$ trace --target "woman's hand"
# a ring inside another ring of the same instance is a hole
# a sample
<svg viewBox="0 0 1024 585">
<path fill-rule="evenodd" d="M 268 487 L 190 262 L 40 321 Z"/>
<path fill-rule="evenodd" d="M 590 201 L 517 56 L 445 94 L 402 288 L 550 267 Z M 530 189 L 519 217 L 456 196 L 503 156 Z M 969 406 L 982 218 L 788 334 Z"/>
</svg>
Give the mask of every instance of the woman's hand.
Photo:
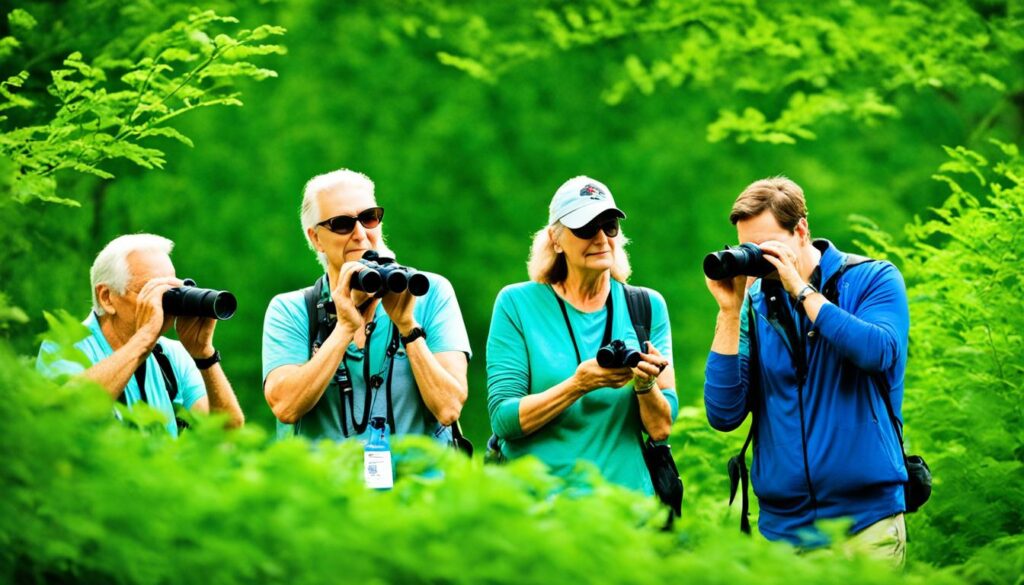
<svg viewBox="0 0 1024 585">
<path fill-rule="evenodd" d="M 365 325 L 365 316 L 357 308 L 373 297 L 369 294 L 352 289 L 351 285 L 353 274 L 369 268 L 364 264 L 354 261 L 344 263 L 339 272 L 339 278 L 335 289 L 330 292 L 335 306 L 339 326 L 346 330 L 349 334 L 353 334 Z"/>
<path fill-rule="evenodd" d="M 650 353 L 641 353 L 641 359 L 636 368 L 632 368 L 634 390 L 641 393 L 645 393 L 652 388 L 657 381 L 658 376 L 668 367 L 669 363 L 667 359 L 648 340 L 647 347 Z"/>
<path fill-rule="evenodd" d="M 580 364 L 573 376 L 577 388 L 584 394 L 596 389 L 605 387 L 620 388 L 629 383 L 633 376 L 633 371 L 629 368 L 618 368 L 612 369 L 601 367 L 595 359 L 589 359 Z"/>
</svg>

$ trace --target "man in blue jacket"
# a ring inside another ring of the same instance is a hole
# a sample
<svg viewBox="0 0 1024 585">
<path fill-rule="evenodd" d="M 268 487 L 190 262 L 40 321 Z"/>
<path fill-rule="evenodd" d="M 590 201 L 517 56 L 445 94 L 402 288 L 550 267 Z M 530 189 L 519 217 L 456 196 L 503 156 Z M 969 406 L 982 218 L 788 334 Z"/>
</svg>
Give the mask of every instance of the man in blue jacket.
<svg viewBox="0 0 1024 585">
<path fill-rule="evenodd" d="M 747 277 L 706 281 L 719 306 L 715 335 L 706 365 L 705 402 L 709 423 L 720 432 L 736 429 L 753 409 L 755 429 L 751 479 L 759 504 L 758 528 L 765 537 L 811 548 L 827 544 L 827 539 L 814 527 L 817 520 L 846 517 L 853 520 L 851 543 L 900 565 L 905 557 L 904 486 L 907 477 L 898 438 L 887 411 L 878 376 L 886 379 L 895 416 L 902 419 L 903 380 L 907 354 L 909 317 L 905 287 L 901 274 L 891 263 L 878 261 L 851 265 L 838 277 L 836 305 L 818 291 L 844 268 L 848 256 L 826 240 L 811 240 L 803 191 L 794 181 L 780 177 L 754 182 L 739 195 L 729 215 L 741 241 L 757 244 L 775 271 L 747 286 Z"/>
</svg>

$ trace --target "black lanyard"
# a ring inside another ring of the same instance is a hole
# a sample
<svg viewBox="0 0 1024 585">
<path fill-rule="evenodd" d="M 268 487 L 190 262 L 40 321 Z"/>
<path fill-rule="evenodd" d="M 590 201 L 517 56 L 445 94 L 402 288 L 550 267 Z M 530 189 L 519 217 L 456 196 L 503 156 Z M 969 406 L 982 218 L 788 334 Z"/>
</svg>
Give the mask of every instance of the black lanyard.
<svg viewBox="0 0 1024 585">
<path fill-rule="evenodd" d="M 348 429 L 348 418 L 351 418 L 354 434 L 361 435 L 367 428 L 376 392 L 385 382 L 382 376 L 386 363 L 387 375 L 385 388 L 386 418 L 391 433 L 395 434 L 395 424 L 392 401 L 392 385 L 394 358 L 398 350 L 400 336 L 396 325 L 392 324 L 391 333 L 386 352 L 384 364 L 377 374 L 370 374 L 371 348 L 372 335 L 377 325 L 376 320 L 366 324 L 363 361 L 363 377 L 365 386 L 364 409 L 361 421 L 355 421 L 354 407 L 355 401 L 350 380 L 347 385 L 338 384 L 341 409 L 340 415 L 345 436 L 349 436 Z M 337 382 L 339 374 L 349 381 L 347 366 L 344 356 L 334 377 Z M 346 417 L 346 397 L 351 413 Z"/>
<path fill-rule="evenodd" d="M 351 379 L 344 355 L 332 379 L 332 383 L 338 387 L 339 397 L 339 415 L 344 435 L 349 436 L 349 420 L 351 420 L 355 435 L 361 435 L 367 428 L 374 400 L 373 392 L 385 382 L 381 375 L 386 367 L 387 375 L 385 389 L 386 411 L 387 420 L 391 433 L 395 434 L 395 423 L 392 399 L 392 377 L 394 365 L 394 358 L 399 348 L 400 336 L 396 325 L 392 324 L 390 338 L 380 372 L 374 375 L 370 375 L 370 350 L 373 331 L 376 327 L 376 321 L 372 321 L 365 326 L 363 375 L 365 387 L 364 409 L 362 420 L 356 422 L 354 411 L 355 401 Z M 328 280 L 326 274 L 315 281 L 313 290 L 319 292 L 320 298 L 316 305 L 317 329 L 316 342 L 312 344 L 311 355 L 319 348 L 336 325 L 336 318 L 330 318 L 335 308 L 329 296 L 325 298 L 323 290 Z"/>
<path fill-rule="evenodd" d="M 578 364 L 582 363 L 580 351 L 577 343 L 564 300 L 556 293 L 552 286 L 551 290 L 559 304 L 576 356 Z M 610 287 L 605 305 L 606 309 L 606 321 L 601 348 L 611 342 L 612 328 L 614 313 L 612 297 L 613 292 Z"/>
</svg>

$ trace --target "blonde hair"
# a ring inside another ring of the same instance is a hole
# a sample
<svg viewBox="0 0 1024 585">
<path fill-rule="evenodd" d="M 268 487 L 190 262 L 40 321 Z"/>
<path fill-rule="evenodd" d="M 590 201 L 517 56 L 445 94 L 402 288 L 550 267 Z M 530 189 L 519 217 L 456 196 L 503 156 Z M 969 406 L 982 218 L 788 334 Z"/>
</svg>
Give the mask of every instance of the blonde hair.
<svg viewBox="0 0 1024 585">
<path fill-rule="evenodd" d="M 554 243 L 559 239 L 566 228 L 561 222 L 556 221 L 553 225 L 543 227 L 534 234 L 530 254 L 527 264 L 528 274 L 531 281 L 546 284 L 555 284 L 564 281 L 568 274 L 568 268 L 564 253 L 555 252 Z M 620 228 L 619 234 L 612 238 L 615 243 L 613 250 L 613 265 L 611 269 L 611 277 L 620 282 L 625 283 L 631 274 L 631 268 L 625 248 L 629 241 Z"/>
</svg>

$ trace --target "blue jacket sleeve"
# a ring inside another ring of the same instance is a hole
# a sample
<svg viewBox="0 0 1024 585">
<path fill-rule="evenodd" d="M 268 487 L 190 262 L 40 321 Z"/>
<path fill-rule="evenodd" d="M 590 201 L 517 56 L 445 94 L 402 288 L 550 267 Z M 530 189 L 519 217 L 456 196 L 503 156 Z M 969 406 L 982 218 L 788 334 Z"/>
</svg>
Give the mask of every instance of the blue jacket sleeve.
<svg viewBox="0 0 1024 585">
<path fill-rule="evenodd" d="M 498 296 L 494 308 L 487 342 L 486 355 L 488 382 L 488 410 L 492 428 L 495 434 L 504 440 L 523 437 L 519 416 L 519 401 L 529 393 L 529 366 L 527 348 L 522 325 L 508 290 L 503 290 Z"/>
<path fill-rule="evenodd" d="M 704 399 L 706 414 L 710 425 L 717 430 L 727 432 L 733 430 L 741 425 L 749 411 L 748 394 L 749 389 L 748 378 L 749 351 L 748 334 L 749 325 L 748 320 L 748 298 L 744 303 L 741 312 L 739 353 L 735 355 L 725 355 L 711 351 L 706 362 L 704 392 Z"/>
<path fill-rule="evenodd" d="M 893 367 L 907 350 L 909 330 L 909 309 L 904 281 L 896 267 L 885 262 L 883 268 L 868 276 L 863 288 L 862 299 L 853 314 L 831 303 L 826 303 L 819 312 L 815 324 L 821 335 L 845 357 L 863 371 L 872 372 L 883 372 Z"/>
</svg>

